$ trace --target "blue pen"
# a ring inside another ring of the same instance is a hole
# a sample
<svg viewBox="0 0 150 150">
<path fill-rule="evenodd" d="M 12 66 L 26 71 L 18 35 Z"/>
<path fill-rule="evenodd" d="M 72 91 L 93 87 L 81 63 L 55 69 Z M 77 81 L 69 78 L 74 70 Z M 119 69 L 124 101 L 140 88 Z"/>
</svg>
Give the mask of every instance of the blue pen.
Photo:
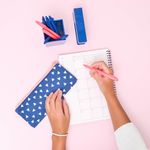
<svg viewBox="0 0 150 150">
<path fill-rule="evenodd" d="M 47 37 L 45 41 L 44 40 L 44 44 L 45 44 L 49 41 L 51 37 Z"/>
<path fill-rule="evenodd" d="M 54 22 L 53 23 L 53 19 L 50 15 L 49 18 L 49 19 L 56 33 L 60 35 L 60 34 Z"/>
<path fill-rule="evenodd" d="M 46 22 L 49 28 L 55 32 L 55 31 L 52 25 L 51 24 L 51 23 L 46 15 Z"/>
<path fill-rule="evenodd" d="M 46 22 L 44 17 L 42 15 L 42 23 L 46 25 Z"/>
<path fill-rule="evenodd" d="M 49 17 L 54 21 L 54 17 L 53 19 L 50 15 Z"/>
<path fill-rule="evenodd" d="M 46 22 L 44 17 L 42 15 L 42 23 L 46 25 Z M 51 37 L 47 37 L 44 42 L 45 45 L 48 41 L 49 41 Z"/>
<path fill-rule="evenodd" d="M 63 40 L 67 38 L 68 36 L 69 35 L 65 35 L 61 37 L 57 40 Z"/>
</svg>

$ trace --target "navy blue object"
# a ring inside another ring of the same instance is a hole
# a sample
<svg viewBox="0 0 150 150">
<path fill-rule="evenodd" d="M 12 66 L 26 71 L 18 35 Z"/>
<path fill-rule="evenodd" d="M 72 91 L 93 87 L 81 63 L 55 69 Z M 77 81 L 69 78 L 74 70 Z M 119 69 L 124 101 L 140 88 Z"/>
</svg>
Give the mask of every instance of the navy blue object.
<svg viewBox="0 0 150 150">
<path fill-rule="evenodd" d="M 54 29 L 54 33 L 55 31 L 59 36 L 60 34 L 54 22 L 53 23 L 53 19 L 50 15 L 49 18 L 49 19 Z"/>
<path fill-rule="evenodd" d="M 64 25 L 63 24 L 63 20 L 62 19 L 60 20 L 54 20 L 54 22 L 58 30 L 61 37 L 65 35 Z M 54 40 L 52 37 L 48 42 L 56 41 L 60 39 Z M 49 36 L 44 33 L 44 40 L 47 40 L 45 39 Z M 64 40 L 66 40 L 65 38 Z"/>
<path fill-rule="evenodd" d="M 44 17 L 42 15 L 42 22 L 45 26 L 46 24 L 46 22 Z"/>
<path fill-rule="evenodd" d="M 51 37 L 48 36 L 45 40 L 44 43 L 45 44 L 49 41 Z M 46 22 L 44 17 L 42 15 L 42 22 L 45 26 L 46 24 Z"/>
<path fill-rule="evenodd" d="M 67 38 L 68 36 L 69 35 L 65 35 L 61 37 L 57 40 L 63 40 Z"/>
<path fill-rule="evenodd" d="M 51 70 L 45 77 L 35 88 L 26 98 L 18 107 L 15 111 L 26 121 L 33 127 L 36 127 L 46 115 L 45 104 L 46 97 L 52 92 L 54 92 L 59 89 L 63 91 L 63 96 L 70 90 L 72 86 L 76 83 L 77 79 L 63 67 L 59 64 L 56 64 Z"/>
<path fill-rule="evenodd" d="M 45 45 L 48 41 L 49 41 L 51 37 L 48 36 L 44 42 Z"/>
<path fill-rule="evenodd" d="M 48 27 L 55 32 L 55 31 L 50 21 L 46 15 L 46 22 Z"/>
<path fill-rule="evenodd" d="M 75 8 L 73 13 L 74 21 L 75 30 L 77 43 L 78 45 L 85 44 L 86 41 L 87 43 L 86 33 L 85 29 L 84 20 L 82 8 Z"/>
</svg>

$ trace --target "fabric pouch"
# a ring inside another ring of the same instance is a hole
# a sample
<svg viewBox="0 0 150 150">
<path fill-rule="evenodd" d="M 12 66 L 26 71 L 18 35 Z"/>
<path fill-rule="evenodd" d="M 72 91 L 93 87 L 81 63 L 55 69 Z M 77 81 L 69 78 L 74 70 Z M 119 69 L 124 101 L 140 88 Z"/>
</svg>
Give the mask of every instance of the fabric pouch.
<svg viewBox="0 0 150 150">
<path fill-rule="evenodd" d="M 59 64 L 57 63 L 44 78 L 34 89 L 25 99 L 16 109 L 15 111 L 26 121 L 33 127 L 36 127 L 42 120 L 46 115 L 45 104 L 46 97 L 52 92 L 54 92 L 59 89 L 62 90 L 63 94 L 62 98 L 71 88 L 76 82 L 77 80 L 74 76 L 63 67 Z"/>
</svg>

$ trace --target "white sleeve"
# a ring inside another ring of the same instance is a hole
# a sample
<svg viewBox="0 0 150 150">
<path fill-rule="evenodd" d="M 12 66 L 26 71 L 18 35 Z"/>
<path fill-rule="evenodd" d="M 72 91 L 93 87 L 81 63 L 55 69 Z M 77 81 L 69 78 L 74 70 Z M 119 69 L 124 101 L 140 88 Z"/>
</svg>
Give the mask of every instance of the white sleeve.
<svg viewBox="0 0 150 150">
<path fill-rule="evenodd" d="M 136 127 L 135 127 L 133 123 L 128 123 L 124 125 L 119 128 L 115 131 L 115 135 L 117 144 L 119 150 L 149 150 L 146 147 L 145 143 L 142 138 L 139 132 Z"/>
</svg>

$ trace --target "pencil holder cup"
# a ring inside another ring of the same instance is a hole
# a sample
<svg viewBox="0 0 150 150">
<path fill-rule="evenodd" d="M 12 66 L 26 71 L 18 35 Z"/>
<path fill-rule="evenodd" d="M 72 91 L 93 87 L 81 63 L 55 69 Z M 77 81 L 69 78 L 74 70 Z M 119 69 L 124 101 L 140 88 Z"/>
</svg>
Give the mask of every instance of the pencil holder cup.
<svg viewBox="0 0 150 150">
<path fill-rule="evenodd" d="M 64 44 L 66 41 L 66 39 L 59 39 L 55 40 L 51 38 L 50 39 L 47 43 L 46 41 L 46 45 L 45 43 L 46 47 L 60 45 Z M 59 20 L 55 20 L 53 21 L 55 24 L 59 32 L 61 37 L 65 35 L 64 25 L 63 24 L 63 20 L 61 19 Z M 44 40 L 46 40 L 48 36 L 48 34 L 47 36 L 44 32 Z"/>
</svg>

